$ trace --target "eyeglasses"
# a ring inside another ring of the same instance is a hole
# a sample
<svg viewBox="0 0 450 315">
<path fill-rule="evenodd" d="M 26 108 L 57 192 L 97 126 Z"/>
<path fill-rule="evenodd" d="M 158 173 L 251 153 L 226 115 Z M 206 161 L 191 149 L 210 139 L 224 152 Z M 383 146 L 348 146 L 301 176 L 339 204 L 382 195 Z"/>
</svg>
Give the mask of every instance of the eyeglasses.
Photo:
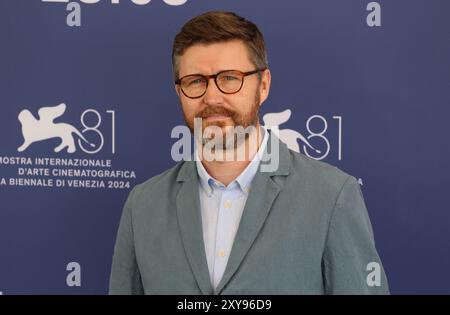
<svg viewBox="0 0 450 315">
<path fill-rule="evenodd" d="M 193 99 L 202 97 L 206 92 L 210 78 L 213 78 L 218 89 L 225 94 L 234 94 L 240 91 L 243 85 L 244 79 L 247 76 L 266 70 L 265 68 L 263 69 L 259 69 L 247 72 L 242 72 L 238 70 L 226 70 L 218 72 L 217 74 L 211 75 L 193 74 L 185 76 L 175 81 L 175 84 L 180 85 L 182 91 L 185 96 Z"/>
</svg>

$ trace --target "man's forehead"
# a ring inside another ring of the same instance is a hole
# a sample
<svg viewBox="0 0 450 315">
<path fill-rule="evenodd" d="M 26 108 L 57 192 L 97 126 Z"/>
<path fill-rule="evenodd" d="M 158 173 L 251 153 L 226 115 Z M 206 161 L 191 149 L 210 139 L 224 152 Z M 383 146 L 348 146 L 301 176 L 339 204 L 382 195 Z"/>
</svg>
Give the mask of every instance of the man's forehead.
<svg viewBox="0 0 450 315">
<path fill-rule="evenodd" d="M 209 44 L 196 44 L 188 48 L 180 58 L 180 75 L 195 73 L 213 74 L 219 71 L 233 69 L 247 71 L 252 69 L 252 63 L 250 60 L 247 47 L 242 41 L 236 40 Z"/>
</svg>

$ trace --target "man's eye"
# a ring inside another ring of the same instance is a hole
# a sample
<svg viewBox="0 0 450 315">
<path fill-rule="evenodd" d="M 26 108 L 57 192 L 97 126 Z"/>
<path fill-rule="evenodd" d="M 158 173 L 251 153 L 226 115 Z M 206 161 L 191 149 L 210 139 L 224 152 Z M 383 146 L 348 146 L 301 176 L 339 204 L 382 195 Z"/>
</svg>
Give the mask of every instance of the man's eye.
<svg viewBox="0 0 450 315">
<path fill-rule="evenodd" d="M 197 84 L 197 83 L 201 83 L 202 80 L 200 79 L 195 79 L 197 80 L 193 80 L 192 83 Z"/>
<path fill-rule="evenodd" d="M 189 82 L 188 84 L 191 85 L 198 85 L 204 83 L 204 80 L 200 78 L 196 79 L 194 79 Z"/>
<path fill-rule="evenodd" d="M 238 80 L 238 78 L 233 76 L 225 76 L 222 78 L 226 81 L 229 81 Z"/>
</svg>

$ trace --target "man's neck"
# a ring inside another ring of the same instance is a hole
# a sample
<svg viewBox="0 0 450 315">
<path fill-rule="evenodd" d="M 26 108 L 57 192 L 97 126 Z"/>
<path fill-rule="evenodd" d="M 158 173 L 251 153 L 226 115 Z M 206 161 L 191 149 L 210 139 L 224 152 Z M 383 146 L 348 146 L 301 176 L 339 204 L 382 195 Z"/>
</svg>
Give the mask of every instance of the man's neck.
<svg viewBox="0 0 450 315">
<path fill-rule="evenodd" d="M 262 140 L 261 128 L 259 124 L 256 124 L 256 131 L 251 133 L 247 139 L 234 150 L 233 155 L 235 158 L 231 160 L 215 161 L 217 160 L 209 161 L 202 159 L 201 163 L 210 176 L 227 186 L 238 177 L 249 164 L 261 146 Z M 244 159 L 241 160 L 236 158 L 238 151 L 243 149 L 239 146 L 245 146 L 245 151 Z M 250 145 L 256 141 L 256 145 Z"/>
</svg>

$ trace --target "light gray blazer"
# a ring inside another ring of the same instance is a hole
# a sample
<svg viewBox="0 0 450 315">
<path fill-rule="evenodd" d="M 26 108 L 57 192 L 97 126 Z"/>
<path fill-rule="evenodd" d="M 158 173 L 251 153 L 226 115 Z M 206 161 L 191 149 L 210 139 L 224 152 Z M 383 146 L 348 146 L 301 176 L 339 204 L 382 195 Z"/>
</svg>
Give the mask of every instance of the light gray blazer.
<svg viewBox="0 0 450 315">
<path fill-rule="evenodd" d="M 280 157 L 278 170 L 271 172 L 257 172 L 251 185 L 252 189 L 247 200 L 224 275 L 215 291 L 211 285 L 203 241 L 198 182 L 195 161 L 185 161 L 133 188 L 125 204 L 116 240 L 109 287 L 110 294 L 299 294 L 389 294 L 388 284 L 382 264 L 375 248 L 372 229 L 359 184 L 355 178 L 328 164 L 311 159 L 288 149 L 281 141 L 279 147 Z M 265 154 L 271 150 L 270 137 Z"/>
</svg>

